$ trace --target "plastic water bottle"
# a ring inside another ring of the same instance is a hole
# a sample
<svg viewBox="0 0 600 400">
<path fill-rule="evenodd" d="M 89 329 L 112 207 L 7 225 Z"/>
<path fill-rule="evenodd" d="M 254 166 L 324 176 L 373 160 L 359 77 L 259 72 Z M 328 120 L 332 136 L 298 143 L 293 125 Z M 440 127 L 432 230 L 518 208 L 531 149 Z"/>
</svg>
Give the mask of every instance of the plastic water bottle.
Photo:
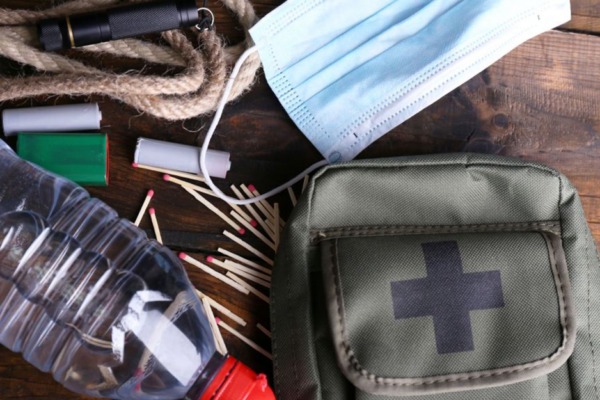
<svg viewBox="0 0 600 400">
<path fill-rule="evenodd" d="M 0 139 L 0 343 L 16 352 L 21 352 L 26 360 L 44 372 L 51 372 L 56 380 L 72 391 L 85 395 L 118 399 L 163 400 L 187 399 L 260 400 L 275 399 L 264 375 L 257 375 L 241 363 L 216 351 L 210 326 L 201 304 L 180 262 L 170 250 L 147 238 L 145 233 L 128 221 L 118 218 L 116 212 L 75 184 L 20 159 L 4 142 Z"/>
</svg>

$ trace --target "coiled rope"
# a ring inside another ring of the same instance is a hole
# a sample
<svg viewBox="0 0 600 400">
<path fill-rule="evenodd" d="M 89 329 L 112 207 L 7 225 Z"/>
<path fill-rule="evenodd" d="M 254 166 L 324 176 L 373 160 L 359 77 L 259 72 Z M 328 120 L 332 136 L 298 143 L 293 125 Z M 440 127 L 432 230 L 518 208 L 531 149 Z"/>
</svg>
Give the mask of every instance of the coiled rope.
<svg viewBox="0 0 600 400">
<path fill-rule="evenodd" d="M 170 46 L 163 46 L 139 39 L 125 39 L 77 48 L 76 51 L 109 54 L 117 56 L 139 59 L 151 63 L 184 68 L 181 72 L 171 77 L 125 73 L 121 74 L 97 68 L 59 54 L 42 51 L 39 47 L 34 25 L 40 20 L 74 13 L 101 9 L 116 5 L 123 0 L 74 0 L 45 10 L 22 10 L 0 9 L 0 55 L 35 68 L 44 73 L 31 76 L 6 77 L 0 76 L 0 101 L 4 101 L 44 95 L 105 95 L 129 104 L 141 112 L 169 120 L 181 120 L 214 112 L 217 108 L 230 72 L 230 67 L 247 48 L 253 46 L 248 31 L 256 22 L 257 18 L 252 5 L 248 0 L 220 0 L 235 15 L 246 34 L 246 40 L 240 44 L 226 47 L 214 31 L 198 32 L 199 49 L 179 30 L 165 32 L 161 35 Z M 228 99 L 233 101 L 251 87 L 260 66 L 260 60 L 256 52 L 247 60 L 236 79 Z"/>
</svg>

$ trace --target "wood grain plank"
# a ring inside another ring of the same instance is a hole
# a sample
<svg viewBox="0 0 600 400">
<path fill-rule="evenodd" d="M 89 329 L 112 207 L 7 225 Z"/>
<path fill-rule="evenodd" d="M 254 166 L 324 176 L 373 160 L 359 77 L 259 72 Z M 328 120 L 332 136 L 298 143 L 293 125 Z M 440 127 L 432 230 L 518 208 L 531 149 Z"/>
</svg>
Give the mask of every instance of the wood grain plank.
<svg viewBox="0 0 600 400">
<path fill-rule="evenodd" d="M 573 17 L 571 21 L 563 26 L 563 28 L 583 32 L 596 33 L 594 34 L 600 33 L 600 3 L 595 0 L 573 0 L 571 3 Z"/>
</svg>

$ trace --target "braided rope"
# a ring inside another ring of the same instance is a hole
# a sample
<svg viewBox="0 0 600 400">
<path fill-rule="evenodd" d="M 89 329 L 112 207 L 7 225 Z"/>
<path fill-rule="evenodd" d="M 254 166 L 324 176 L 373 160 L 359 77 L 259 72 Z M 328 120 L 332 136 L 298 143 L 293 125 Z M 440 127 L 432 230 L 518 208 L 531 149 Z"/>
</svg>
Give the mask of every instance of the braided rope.
<svg viewBox="0 0 600 400">
<path fill-rule="evenodd" d="M 249 39 L 240 44 L 226 47 L 214 31 L 198 32 L 199 49 L 195 49 L 191 41 L 180 31 L 163 32 L 162 37 L 170 46 L 160 46 L 143 40 L 125 39 L 81 47 L 76 50 L 83 52 L 102 53 L 143 60 L 147 62 L 185 68 L 173 77 L 135 74 L 120 74 L 100 69 L 55 53 L 41 51 L 38 47 L 35 29 L 31 25 L 42 19 L 61 16 L 71 13 L 105 8 L 121 1 L 119 0 L 74 0 L 46 10 L 14 10 L 0 9 L 0 55 L 33 67 L 45 73 L 31 76 L 0 79 L 0 101 L 4 101 L 43 95 L 86 95 L 97 94 L 110 96 L 134 107 L 139 111 L 170 120 L 181 120 L 213 112 L 217 107 L 229 73 L 230 66 L 246 48 L 252 45 Z M 234 100 L 248 90 L 254 81 L 260 64 L 259 56 L 255 53 L 245 64 L 237 78 L 229 99 Z M 258 19 L 249 0 L 222 0 L 225 6 L 235 14 L 248 39 L 248 31 Z"/>
</svg>

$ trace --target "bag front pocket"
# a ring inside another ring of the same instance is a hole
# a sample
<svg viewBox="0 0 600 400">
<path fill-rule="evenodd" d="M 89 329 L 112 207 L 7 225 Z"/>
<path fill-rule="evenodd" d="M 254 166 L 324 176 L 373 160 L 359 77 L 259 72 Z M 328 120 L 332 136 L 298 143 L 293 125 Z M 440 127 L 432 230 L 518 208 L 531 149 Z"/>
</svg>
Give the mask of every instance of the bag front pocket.
<svg viewBox="0 0 600 400">
<path fill-rule="evenodd" d="M 398 396 L 440 393 L 501 386 L 546 375 L 563 365 L 572 353 L 575 341 L 575 328 L 568 274 L 560 237 L 548 230 L 534 230 L 459 232 L 434 228 L 431 232 L 393 236 L 354 236 L 346 233 L 321 240 L 322 263 L 329 321 L 339 366 L 346 377 L 359 389 L 368 393 Z"/>
</svg>

